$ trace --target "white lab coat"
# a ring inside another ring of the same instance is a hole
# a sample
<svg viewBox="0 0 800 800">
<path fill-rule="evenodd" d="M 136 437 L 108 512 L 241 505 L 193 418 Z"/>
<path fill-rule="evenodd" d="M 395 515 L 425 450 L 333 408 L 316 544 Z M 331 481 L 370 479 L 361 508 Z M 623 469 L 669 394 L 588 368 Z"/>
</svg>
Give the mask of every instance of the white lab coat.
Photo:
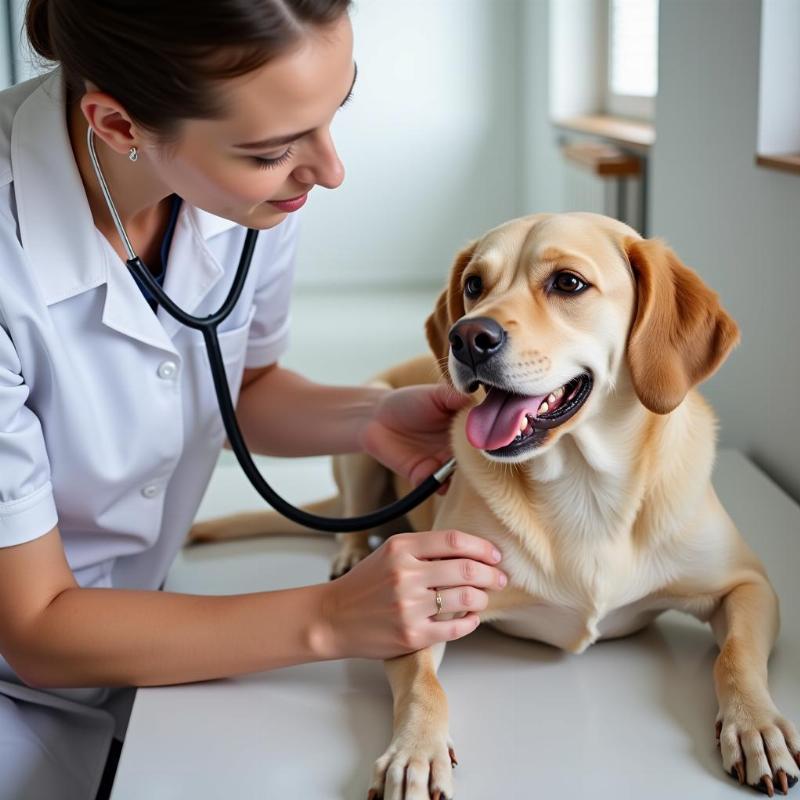
<svg viewBox="0 0 800 800">
<path fill-rule="evenodd" d="M 60 71 L 0 92 L 0 548 L 30 541 L 58 524 L 69 563 L 80 586 L 158 589 L 191 524 L 225 437 L 200 333 L 180 326 L 161 309 L 155 315 L 118 256 L 94 225 L 69 143 Z M 50 797 L 92 800 L 116 720 L 108 711 L 109 690 L 37 691 L 23 685 L 0 657 L 0 799 Z M 244 368 L 273 364 L 287 347 L 296 219 L 292 214 L 281 225 L 260 234 L 250 274 L 236 309 L 220 328 L 219 337 L 231 388 L 236 398 Z M 165 290 L 181 307 L 200 316 L 216 309 L 226 295 L 241 253 L 244 229 L 183 203 L 177 222 L 166 271 Z M 122 712 L 116 721 L 118 733 L 126 718 Z"/>
</svg>

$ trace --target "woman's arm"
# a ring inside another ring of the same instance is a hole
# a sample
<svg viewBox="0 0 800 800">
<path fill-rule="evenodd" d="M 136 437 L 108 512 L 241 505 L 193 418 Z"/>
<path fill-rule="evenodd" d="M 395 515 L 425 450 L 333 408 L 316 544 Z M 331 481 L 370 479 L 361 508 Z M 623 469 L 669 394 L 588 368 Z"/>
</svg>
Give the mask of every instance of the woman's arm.
<svg viewBox="0 0 800 800">
<path fill-rule="evenodd" d="M 273 365 L 264 369 L 247 371 L 236 413 L 250 450 L 270 455 L 297 456 L 365 451 L 387 467 L 416 485 L 436 470 L 451 456 L 450 431 L 453 415 L 473 402 L 469 396 L 460 394 L 444 382 L 388 390 L 374 387 L 331 387 L 314 383 L 291 371 Z"/>
<path fill-rule="evenodd" d="M 182 595 L 163 592 L 108 589 L 85 589 L 78 587 L 66 561 L 57 528 L 42 537 L 17 546 L 0 549 L 0 651 L 24 681 L 34 686 L 49 687 L 168 684 L 217 678 L 336 656 L 326 648 L 322 628 L 324 585 L 275 592 L 222 597 Z"/>
<path fill-rule="evenodd" d="M 342 578 L 330 583 L 296 589 L 231 596 L 190 596 L 163 592 L 78 588 L 66 560 L 57 527 L 43 536 L 23 544 L 0 549 L 0 651 L 24 682 L 40 687 L 148 686 L 207 680 L 311 661 L 352 656 L 387 658 L 468 634 L 479 622 L 476 613 L 451 621 L 435 621 L 432 586 L 453 587 L 451 611 L 475 612 L 487 607 L 486 589 L 504 586 L 503 574 L 492 565 L 500 560 L 488 541 L 456 531 L 394 537 Z"/>
<path fill-rule="evenodd" d="M 358 452 L 364 448 L 360 439 L 363 429 L 372 417 L 377 403 L 389 390 L 373 387 L 340 387 L 317 384 L 292 371 L 275 364 L 261 369 L 246 371 L 237 405 L 237 418 L 250 451 L 267 455 L 295 457 Z"/>
</svg>

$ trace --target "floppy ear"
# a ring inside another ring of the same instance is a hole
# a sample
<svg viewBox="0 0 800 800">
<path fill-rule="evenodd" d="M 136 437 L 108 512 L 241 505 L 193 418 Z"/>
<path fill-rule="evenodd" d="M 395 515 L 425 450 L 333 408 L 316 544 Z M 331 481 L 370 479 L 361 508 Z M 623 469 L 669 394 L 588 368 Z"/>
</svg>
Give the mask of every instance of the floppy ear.
<svg viewBox="0 0 800 800">
<path fill-rule="evenodd" d="M 461 287 L 461 276 L 469 263 L 479 241 L 475 240 L 459 251 L 451 268 L 447 287 L 442 291 L 437 299 L 434 310 L 425 323 L 426 336 L 430 347 L 437 360 L 437 364 L 442 375 L 449 379 L 447 368 L 447 363 L 449 352 L 449 342 L 448 335 L 451 327 L 465 312 Z"/>
<path fill-rule="evenodd" d="M 628 339 L 627 356 L 634 387 L 641 402 L 650 410 L 659 414 L 669 413 L 677 407 L 691 388 L 713 374 L 739 339 L 738 326 L 721 306 L 717 295 L 660 240 L 641 240 L 627 239 L 625 248 L 636 282 L 637 301 L 635 315 Z"/>
</svg>

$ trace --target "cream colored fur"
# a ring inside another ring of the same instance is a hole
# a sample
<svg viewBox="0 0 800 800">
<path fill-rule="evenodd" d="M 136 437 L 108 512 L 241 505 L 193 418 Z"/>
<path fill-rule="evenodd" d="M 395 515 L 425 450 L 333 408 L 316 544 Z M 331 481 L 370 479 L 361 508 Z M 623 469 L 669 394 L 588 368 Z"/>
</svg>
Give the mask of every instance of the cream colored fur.
<svg viewBox="0 0 800 800">
<path fill-rule="evenodd" d="M 498 544 L 510 582 L 506 590 L 493 594 L 481 618 L 509 634 L 536 639 L 579 654 L 597 640 L 635 632 L 667 609 L 679 609 L 710 623 L 721 650 L 714 669 L 723 769 L 771 794 L 774 785 L 784 790 L 799 775 L 800 736 L 773 704 L 767 685 L 767 659 L 778 630 L 778 603 L 763 568 L 722 507 L 711 484 L 716 424 L 712 410 L 690 386 L 715 370 L 737 338 L 735 327 L 710 291 L 662 245 L 642 242 L 630 228 L 601 216 L 572 214 L 525 217 L 494 229 L 459 255 L 449 284 L 427 326 L 435 357 L 420 358 L 386 371 L 376 382 L 394 387 L 433 380 L 446 355 L 446 332 L 460 317 L 493 317 L 510 333 L 510 345 L 503 362 L 520 395 L 552 391 L 588 367 L 594 378 L 593 393 L 574 417 L 551 432 L 536 451 L 512 464 L 471 447 L 465 435 L 465 411 L 453 421 L 452 441 L 458 467 L 446 496 L 436 496 L 409 516 L 414 529 L 459 529 L 482 535 Z M 393 742 L 377 763 L 370 797 L 411 800 L 453 797 L 446 696 L 435 675 L 440 655 L 425 650 L 386 663 L 395 701 Z M 384 497 L 388 485 L 396 495 L 409 488 L 363 454 L 335 459 L 340 496 L 325 509 L 349 515 L 371 511 Z M 297 528 L 264 514 L 207 523 L 194 531 L 194 539 L 214 539 Z M 548 298 L 540 287 L 555 268 L 576 270 L 595 287 L 579 301 Z M 368 553 L 367 534 L 347 534 L 333 570 L 339 575 Z M 464 307 L 461 278 L 468 269 L 479 271 L 488 290 L 477 302 Z M 664 293 L 683 283 L 687 292 L 670 312 Z M 452 352 L 445 375 L 464 391 Z M 676 353 L 661 353 L 674 340 Z"/>
</svg>

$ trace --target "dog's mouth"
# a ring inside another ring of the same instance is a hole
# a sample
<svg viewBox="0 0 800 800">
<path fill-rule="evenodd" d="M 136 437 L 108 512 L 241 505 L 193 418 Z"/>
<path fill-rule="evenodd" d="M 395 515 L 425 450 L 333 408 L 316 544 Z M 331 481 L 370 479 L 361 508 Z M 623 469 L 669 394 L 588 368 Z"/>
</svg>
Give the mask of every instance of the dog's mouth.
<svg viewBox="0 0 800 800">
<path fill-rule="evenodd" d="M 558 427 L 574 416 L 588 398 L 593 386 L 592 375 L 588 373 L 583 373 L 549 393 L 541 396 L 519 395 L 496 386 L 482 384 L 488 393 L 482 403 L 471 410 L 467 418 L 466 431 L 467 437 L 472 446 L 485 451 L 492 456 L 503 457 L 514 456 L 541 443 L 547 431 Z"/>
</svg>

